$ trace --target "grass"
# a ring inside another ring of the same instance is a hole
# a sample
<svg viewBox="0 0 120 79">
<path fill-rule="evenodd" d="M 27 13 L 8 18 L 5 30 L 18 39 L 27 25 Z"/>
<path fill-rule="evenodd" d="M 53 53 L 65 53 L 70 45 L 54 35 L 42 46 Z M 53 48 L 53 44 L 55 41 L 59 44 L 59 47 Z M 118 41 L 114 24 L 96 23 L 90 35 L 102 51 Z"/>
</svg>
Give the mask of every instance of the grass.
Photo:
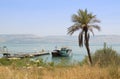
<svg viewBox="0 0 120 79">
<path fill-rule="evenodd" d="M 120 68 L 118 67 L 111 66 L 109 67 L 102 68 L 98 66 L 90 67 L 92 66 L 85 65 L 81 66 L 77 65 L 69 67 L 53 67 L 55 68 L 51 67 L 25 67 L 26 68 L 8 66 L 4 67 L 6 66 L 0 66 L 0 79 L 120 79 Z"/>
</svg>

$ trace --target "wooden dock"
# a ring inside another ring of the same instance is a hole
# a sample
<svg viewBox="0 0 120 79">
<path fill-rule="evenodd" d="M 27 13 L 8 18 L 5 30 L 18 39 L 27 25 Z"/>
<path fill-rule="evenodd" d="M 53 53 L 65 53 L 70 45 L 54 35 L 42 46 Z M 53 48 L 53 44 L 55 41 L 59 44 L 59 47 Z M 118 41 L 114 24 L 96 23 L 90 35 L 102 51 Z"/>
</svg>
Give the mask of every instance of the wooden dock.
<svg viewBox="0 0 120 79">
<path fill-rule="evenodd" d="M 47 52 L 38 52 L 40 53 L 35 53 L 23 54 L 16 54 L 12 56 L 10 53 L 3 53 L 3 57 L 6 58 L 12 58 L 10 59 L 15 58 L 21 58 L 19 59 L 26 58 L 32 58 L 45 55 L 49 55 L 51 53 Z"/>
<path fill-rule="evenodd" d="M 9 53 L 13 51 L 9 51 L 7 47 L 8 46 L 4 46 L 1 48 L 0 46 L 0 54 L 3 54 L 3 58 L 12 58 L 10 59 L 15 58 L 20 58 L 18 59 L 25 58 L 31 58 L 39 56 L 48 55 L 50 54 L 49 51 L 45 51 L 43 48 L 42 50 L 38 52 L 33 52 L 35 53 L 31 52 L 27 53 L 23 52 L 17 52 L 13 54 L 14 53 Z"/>
</svg>

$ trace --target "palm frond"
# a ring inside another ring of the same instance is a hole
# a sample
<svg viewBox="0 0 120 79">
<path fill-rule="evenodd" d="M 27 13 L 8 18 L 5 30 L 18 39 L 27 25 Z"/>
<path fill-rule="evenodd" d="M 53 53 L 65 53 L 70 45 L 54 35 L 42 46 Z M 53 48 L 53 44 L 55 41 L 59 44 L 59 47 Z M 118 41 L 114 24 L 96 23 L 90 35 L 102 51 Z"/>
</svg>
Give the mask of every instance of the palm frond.
<svg viewBox="0 0 120 79">
<path fill-rule="evenodd" d="M 80 10 L 79 9 L 78 14 L 81 18 L 81 24 L 86 24 L 87 20 L 88 22 L 87 13 L 87 8 L 84 12 L 84 10 Z"/>
<path fill-rule="evenodd" d="M 81 17 L 75 14 L 73 14 L 72 19 L 73 22 L 76 22 L 80 23 L 81 21 Z"/>
<path fill-rule="evenodd" d="M 79 9 L 77 13 L 78 13 L 78 16 L 83 16 L 81 15 L 85 12 L 83 10 Z"/>
<path fill-rule="evenodd" d="M 96 25 L 88 25 L 89 28 L 94 28 L 98 30 L 99 32 L 101 30 L 100 26 Z"/>
<path fill-rule="evenodd" d="M 92 18 L 90 22 L 91 23 L 101 23 L 99 22 L 101 21 L 96 18 Z"/>
<path fill-rule="evenodd" d="M 92 28 L 88 28 L 89 30 L 93 35 L 94 37 L 94 33 Z"/>
<path fill-rule="evenodd" d="M 79 35 L 78 37 L 79 45 L 81 48 L 83 45 L 83 30 Z"/>
<path fill-rule="evenodd" d="M 82 28 L 80 23 L 77 23 L 72 26 L 68 28 L 68 34 L 72 35 L 74 32 Z"/>
</svg>

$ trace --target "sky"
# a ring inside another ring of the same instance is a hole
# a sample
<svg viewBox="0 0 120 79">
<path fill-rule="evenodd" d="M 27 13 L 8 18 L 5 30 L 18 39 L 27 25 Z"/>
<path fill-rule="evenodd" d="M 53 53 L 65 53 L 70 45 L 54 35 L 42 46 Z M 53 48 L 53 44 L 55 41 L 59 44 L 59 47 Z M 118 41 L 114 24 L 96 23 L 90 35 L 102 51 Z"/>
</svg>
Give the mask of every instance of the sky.
<svg viewBox="0 0 120 79">
<path fill-rule="evenodd" d="M 41 36 L 58 35 L 67 35 L 67 28 L 73 25 L 74 24 L 71 19 L 71 17 L 72 15 L 77 13 L 79 9 L 86 9 L 89 11 L 87 12 L 92 12 L 93 14 L 97 16 L 97 18 L 102 22 L 99 24 L 101 27 L 101 31 L 99 32 L 95 30 L 95 34 L 98 35 L 120 35 L 120 8 L 119 10 L 120 4 L 120 0 L 0 0 L 0 34 L 32 34 Z M 76 33 L 73 35 L 77 35 L 79 33 Z"/>
</svg>

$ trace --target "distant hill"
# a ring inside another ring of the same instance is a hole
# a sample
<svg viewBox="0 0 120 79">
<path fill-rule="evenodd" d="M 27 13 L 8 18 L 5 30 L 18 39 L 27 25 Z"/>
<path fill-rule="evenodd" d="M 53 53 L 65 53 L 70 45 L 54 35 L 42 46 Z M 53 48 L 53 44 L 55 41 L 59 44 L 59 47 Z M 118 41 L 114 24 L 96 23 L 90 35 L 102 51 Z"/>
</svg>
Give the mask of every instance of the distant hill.
<svg viewBox="0 0 120 79">
<path fill-rule="evenodd" d="M 13 35 L 3 34 L 1 35 L 0 36 L 0 42 L 3 43 L 26 43 L 35 42 L 39 41 L 40 37 L 34 36 L 36 35 L 26 34 L 19 34 Z"/>
<path fill-rule="evenodd" d="M 106 42 L 106 43 L 113 44 L 120 44 L 120 35 L 98 35 L 93 37 L 92 37 L 90 41 L 92 43 L 97 43 L 98 44 Z"/>
<path fill-rule="evenodd" d="M 20 34 L 12 35 L 1 34 L 0 37 L 0 43 L 33 43 L 44 42 L 42 43 L 47 42 L 45 43 L 49 42 L 47 43 L 51 42 L 55 43 L 56 42 L 77 42 L 78 41 L 78 37 L 76 36 L 51 36 L 41 37 L 34 35 L 28 34 L 18 35 Z M 98 43 L 96 44 L 101 44 L 102 43 L 103 44 L 105 42 L 115 44 L 120 44 L 120 35 L 95 35 L 97 36 L 92 37 L 94 36 L 91 36 L 90 41 L 91 44 Z"/>
</svg>

